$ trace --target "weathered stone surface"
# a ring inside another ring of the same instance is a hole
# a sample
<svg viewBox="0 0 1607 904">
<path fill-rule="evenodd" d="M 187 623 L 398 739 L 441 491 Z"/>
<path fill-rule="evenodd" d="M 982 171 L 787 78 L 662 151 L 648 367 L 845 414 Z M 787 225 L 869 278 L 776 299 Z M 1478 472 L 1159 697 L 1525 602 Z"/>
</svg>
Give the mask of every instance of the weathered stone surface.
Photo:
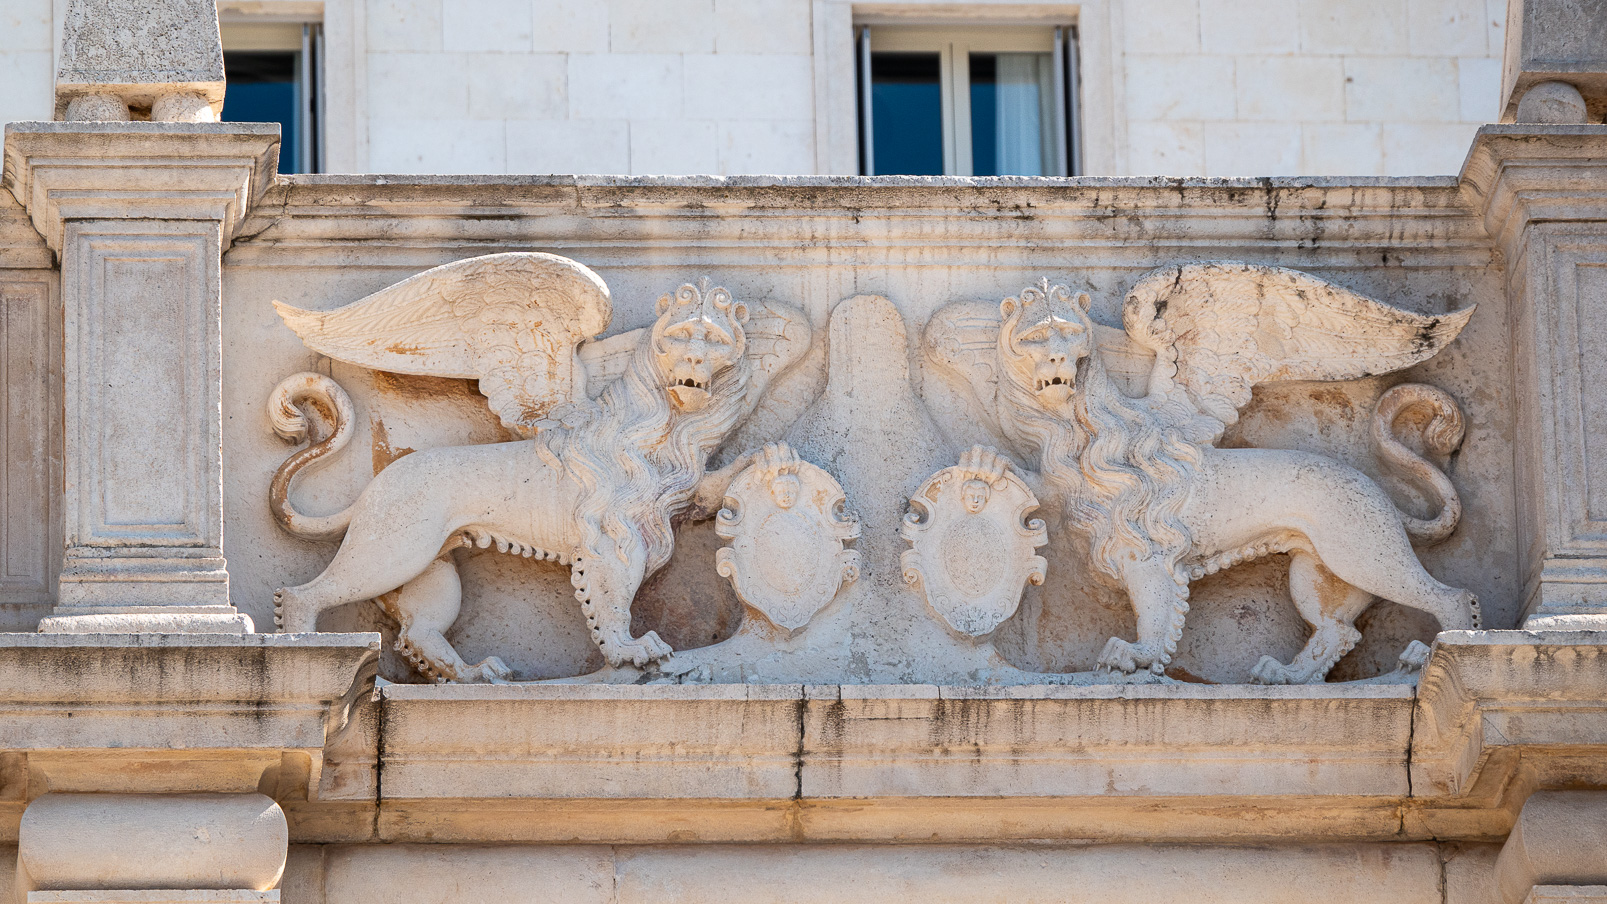
<svg viewBox="0 0 1607 904">
<path fill-rule="evenodd" d="M 1542 791 L 1531 795 L 1525 803 L 1496 863 L 1494 877 L 1507 904 L 1521 904 L 1540 886 L 1600 886 L 1607 881 L 1607 865 L 1598 854 L 1607 844 L 1607 794 L 1589 791 Z"/>
<path fill-rule="evenodd" d="M 70 0 L 63 23 L 60 65 L 56 78 L 57 118 L 73 120 L 128 120 L 130 106 L 156 121 L 216 121 L 221 113 L 224 91 L 223 57 L 215 0 L 151 0 L 134 4 L 116 0 Z"/>
<path fill-rule="evenodd" d="M 1586 119 L 1568 121 L 1601 123 L 1607 112 L 1607 49 L 1600 37 L 1607 32 L 1607 3 L 1602 0 L 1511 0 L 1508 4 L 1502 89 L 1503 122 L 1550 122 L 1562 122 L 1556 119 L 1532 119 L 1523 115 L 1521 106 L 1536 87 L 1553 81 L 1571 86 L 1583 95 L 1589 111 Z"/>
</svg>

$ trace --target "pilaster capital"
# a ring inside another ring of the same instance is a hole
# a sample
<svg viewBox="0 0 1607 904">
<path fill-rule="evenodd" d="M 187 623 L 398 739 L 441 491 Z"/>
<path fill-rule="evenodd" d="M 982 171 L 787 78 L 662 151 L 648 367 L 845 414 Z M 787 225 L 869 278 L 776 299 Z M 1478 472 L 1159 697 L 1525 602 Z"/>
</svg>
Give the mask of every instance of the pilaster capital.
<svg viewBox="0 0 1607 904">
<path fill-rule="evenodd" d="M 1459 178 L 1472 207 L 1482 214 L 1488 234 L 1495 239 L 1511 261 L 1526 226 L 1540 222 L 1607 222 L 1607 125 L 1503 124 L 1480 127 Z"/>
<path fill-rule="evenodd" d="M 66 219 L 192 219 L 220 221 L 225 251 L 253 206 L 271 184 L 276 174 L 281 127 L 274 123 L 65 122 L 17 122 L 5 126 L 3 186 L 27 209 L 33 224 L 53 251 L 61 253 Z"/>
</svg>

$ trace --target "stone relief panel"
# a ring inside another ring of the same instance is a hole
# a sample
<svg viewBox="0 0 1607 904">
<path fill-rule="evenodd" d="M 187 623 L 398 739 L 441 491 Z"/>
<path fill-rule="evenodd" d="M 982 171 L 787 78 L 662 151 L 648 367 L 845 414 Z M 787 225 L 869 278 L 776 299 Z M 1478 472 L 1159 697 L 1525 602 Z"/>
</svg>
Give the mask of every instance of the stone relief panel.
<svg viewBox="0 0 1607 904">
<path fill-rule="evenodd" d="M 297 443 L 309 436 L 303 401 L 332 412 L 333 431 L 282 464 L 270 489 L 270 505 L 284 530 L 309 539 L 343 538 L 334 559 L 318 579 L 275 593 L 275 618 L 282 631 L 314 631 L 319 612 L 349 602 L 376 598 L 401 626 L 397 644 L 425 676 L 440 681 L 503 681 L 512 671 L 495 656 L 470 667 L 444 637 L 459 613 L 462 589 L 452 551 L 471 546 L 569 564 L 574 591 L 595 642 L 610 666 L 645 665 L 672 652 L 654 633 L 632 637 L 629 606 L 644 577 L 667 563 L 675 544 L 671 521 L 699 500 L 721 499 L 736 470 L 704 473 L 708 455 L 762 394 L 766 382 L 800 355 L 810 332 L 800 313 L 781 306 L 751 308 L 721 288 L 688 284 L 659 299 L 654 326 L 592 345 L 588 356 L 578 340 L 600 333 L 612 316 L 607 288 L 592 271 L 568 259 L 542 254 L 506 254 L 443 265 L 329 314 L 280 309 L 282 316 L 312 347 L 353 364 L 441 376 L 475 375 L 503 424 L 528 440 L 437 449 L 406 456 L 385 468 L 350 507 L 326 517 L 304 516 L 289 500 L 296 472 L 342 449 L 350 441 L 351 403 L 337 383 L 317 374 L 295 374 L 276 387 L 268 406 L 277 433 Z M 595 400 L 583 393 L 585 377 L 608 383 Z"/>
<path fill-rule="evenodd" d="M 900 558 L 905 581 L 924 594 L 930 607 L 954 631 L 973 636 L 989 635 L 1017 610 L 1025 584 L 1042 585 L 1047 571 L 1047 560 L 1034 552 L 1048 542 L 1045 522 L 1028 516 L 1038 507 L 1038 500 L 1011 469 L 1007 460 L 985 447 L 975 447 L 964 455 L 959 465 L 934 473 L 913 496 L 900 534 L 912 545 Z"/>
<path fill-rule="evenodd" d="M 1277 553 L 1290 555 L 1289 593 L 1312 635 L 1290 664 L 1263 657 L 1251 677 L 1270 684 L 1318 682 L 1359 639 L 1354 620 L 1379 596 L 1427 612 L 1445 629 L 1477 627 L 1480 609 L 1472 593 L 1442 584 L 1424 570 L 1410 544 L 1441 541 L 1455 529 L 1461 510 L 1455 489 L 1440 468 L 1396 439 L 1393 421 L 1409 407 L 1429 409 L 1419 435 L 1426 454 L 1445 456 L 1463 439 L 1462 415 L 1453 398 L 1429 386 L 1406 384 L 1385 394 L 1374 417 L 1383 457 L 1424 486 L 1440 505 L 1434 518 L 1415 518 L 1401 511 L 1372 479 L 1334 460 L 1290 450 L 1215 449 L 1258 383 L 1297 380 L 1344 380 L 1401 369 L 1434 354 L 1461 331 L 1473 309 L 1439 317 L 1412 315 L 1296 271 L 1229 261 L 1166 267 L 1141 279 L 1127 295 L 1122 317 L 1131 352 L 1109 357 L 1154 356 L 1145 393 L 1129 396 L 1107 372 L 1105 346 L 1120 342 L 1089 317 L 1090 297 L 1045 280 L 1000 304 L 996 320 L 975 303 L 941 311 L 928 328 L 927 345 L 935 361 L 967 382 L 1002 434 L 1038 459 L 1041 484 L 1061 501 L 1067 522 L 1089 539 L 1093 575 L 1122 588 L 1137 615 L 1137 642 L 1112 637 L 1099 657 L 1099 667 L 1129 673 L 1146 668 L 1161 675 L 1176 652 L 1187 614 L 1190 582 L 1224 568 Z"/>
<path fill-rule="evenodd" d="M 545 678 L 501 658 L 505 649 L 539 650 L 563 625 L 531 632 L 531 617 L 569 618 L 544 602 L 566 571 L 598 659 L 551 677 L 589 681 L 914 682 L 960 684 L 1170 682 L 1169 668 L 1182 647 L 1197 660 L 1214 654 L 1204 635 L 1183 643 L 1186 620 L 1213 616 L 1210 599 L 1236 599 L 1234 612 L 1291 605 L 1309 634 L 1265 647 L 1253 680 L 1320 682 L 1358 638 L 1378 598 L 1418 609 L 1444 628 L 1474 624 L 1474 596 L 1430 578 L 1410 543 L 1432 544 L 1456 527 L 1459 496 L 1444 473 L 1464 431 L 1462 410 L 1450 395 L 1419 383 L 1379 393 L 1377 377 L 1428 359 L 1453 340 L 1472 312 L 1422 316 L 1381 303 L 1297 271 L 1230 261 L 1165 267 L 1132 285 L 1118 330 L 1096 322 L 1089 296 L 1045 281 L 1004 301 L 957 302 L 915 321 L 924 341 L 911 344 L 900 306 L 876 295 L 848 299 L 831 310 L 819 343 L 799 310 L 690 282 L 660 300 L 652 326 L 599 338 L 613 314 L 602 279 L 573 261 L 529 252 L 476 258 L 436 268 L 329 311 L 280 307 L 307 346 L 337 360 L 338 376 L 295 375 L 274 392 L 272 415 L 286 438 L 318 437 L 281 467 L 272 494 L 275 518 L 287 531 L 341 541 L 322 577 L 281 590 L 277 609 L 289 629 L 308 630 L 320 611 L 375 598 L 417 672 L 435 681 Z M 1348 455 L 1237 447 L 1259 432 L 1257 396 L 1334 380 L 1326 397 L 1311 390 L 1288 405 L 1299 416 L 1350 393 L 1370 408 L 1363 423 L 1383 478 L 1367 478 Z M 315 490 L 324 463 L 366 429 L 377 476 L 344 511 L 321 519 L 290 503 L 292 480 Z M 675 654 L 631 605 L 666 580 L 688 593 Z M 447 403 L 456 410 L 482 397 L 499 426 L 408 427 L 437 443 L 400 438 L 393 426 Z M 815 523 L 792 538 L 761 540 L 760 523 L 787 513 Z M 397 386 L 375 397 L 392 415 L 359 411 L 340 385 Z M 491 597 L 493 608 L 462 609 L 465 583 L 514 582 Z M 1063 653 L 1095 639 L 1078 627 L 1076 636 L 1046 634 L 1043 625 L 1107 625 L 1092 654 Z M 846 523 L 819 516 L 839 503 L 861 516 L 853 550 Z M 644 387 L 663 400 L 662 421 L 629 407 Z M 684 456 L 672 444 L 685 425 L 711 426 Z M 457 651 L 461 613 L 474 626 L 470 666 Z M 754 580 L 790 561 L 811 579 Z M 1408 680 L 1419 649 L 1379 680 Z M 764 547 L 817 551 L 804 558 L 769 556 Z M 420 380 L 456 387 L 429 398 Z M 977 576 L 934 566 L 963 560 Z M 966 560 L 945 552 L 991 544 Z M 1189 614 L 1199 584 L 1208 609 Z M 729 496 L 733 519 L 711 522 Z"/>
<path fill-rule="evenodd" d="M 716 571 L 728 579 L 745 605 L 781 630 L 796 634 L 833 599 L 842 585 L 858 579 L 860 554 L 844 545 L 860 538 L 858 517 L 844 511 L 846 500 L 841 486 L 822 469 L 800 459 L 784 443 L 764 447 L 757 459 L 732 481 L 716 523 L 716 534 L 730 543 L 716 553 Z"/>
</svg>

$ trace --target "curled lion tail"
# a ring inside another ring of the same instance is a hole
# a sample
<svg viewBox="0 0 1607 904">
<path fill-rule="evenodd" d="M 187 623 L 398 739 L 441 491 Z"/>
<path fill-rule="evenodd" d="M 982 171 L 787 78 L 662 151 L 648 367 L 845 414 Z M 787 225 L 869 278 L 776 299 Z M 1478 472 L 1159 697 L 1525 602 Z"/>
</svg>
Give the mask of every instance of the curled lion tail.
<svg viewBox="0 0 1607 904">
<path fill-rule="evenodd" d="M 310 540 L 336 539 L 343 534 L 351 521 L 352 506 L 332 515 L 309 516 L 295 510 L 289 499 L 290 483 L 300 471 L 310 466 L 321 466 L 349 443 L 353 430 L 354 407 L 348 394 L 331 378 L 311 371 L 293 375 L 280 382 L 269 395 L 267 413 L 276 434 L 291 444 L 311 440 L 311 425 L 300 405 L 308 404 L 333 426 L 330 435 L 295 452 L 277 469 L 270 484 L 269 505 L 274 518 L 284 530 L 297 537 Z"/>
<path fill-rule="evenodd" d="M 1438 504 L 1438 513 L 1433 519 L 1420 519 L 1401 513 L 1402 524 L 1413 542 L 1428 544 L 1444 541 L 1455 529 L 1463 512 L 1459 495 L 1446 474 L 1434 464 L 1402 443 L 1395 432 L 1395 422 L 1401 415 L 1414 411 L 1428 417 L 1419 434 L 1425 451 L 1434 456 L 1447 456 L 1460 446 L 1465 432 L 1464 416 L 1455 399 L 1442 390 L 1425 384 L 1408 383 L 1393 387 L 1380 398 L 1373 417 L 1372 432 L 1381 458 L 1428 493 Z"/>
</svg>

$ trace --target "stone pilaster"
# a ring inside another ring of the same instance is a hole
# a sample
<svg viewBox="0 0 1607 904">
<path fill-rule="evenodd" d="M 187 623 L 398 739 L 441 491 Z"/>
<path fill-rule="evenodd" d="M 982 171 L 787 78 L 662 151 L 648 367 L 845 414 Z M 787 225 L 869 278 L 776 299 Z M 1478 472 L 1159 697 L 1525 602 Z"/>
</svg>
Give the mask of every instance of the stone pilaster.
<svg viewBox="0 0 1607 904">
<path fill-rule="evenodd" d="M 221 373 L 221 258 L 251 205 L 274 175 L 279 135 L 278 124 L 106 123 L 11 123 L 5 133 L 5 186 L 27 207 L 33 223 L 60 259 L 64 308 L 64 438 L 66 550 L 56 608 L 40 630 L 78 632 L 249 632 L 253 625 L 231 605 L 222 548 Z"/>
<path fill-rule="evenodd" d="M 1462 175 L 1463 185 L 1484 216 L 1486 228 L 1505 255 L 1517 402 L 1513 440 L 1526 592 L 1525 628 L 1607 627 L 1607 419 L 1607 277 L 1607 125 L 1489 125 L 1480 130 Z"/>
</svg>

